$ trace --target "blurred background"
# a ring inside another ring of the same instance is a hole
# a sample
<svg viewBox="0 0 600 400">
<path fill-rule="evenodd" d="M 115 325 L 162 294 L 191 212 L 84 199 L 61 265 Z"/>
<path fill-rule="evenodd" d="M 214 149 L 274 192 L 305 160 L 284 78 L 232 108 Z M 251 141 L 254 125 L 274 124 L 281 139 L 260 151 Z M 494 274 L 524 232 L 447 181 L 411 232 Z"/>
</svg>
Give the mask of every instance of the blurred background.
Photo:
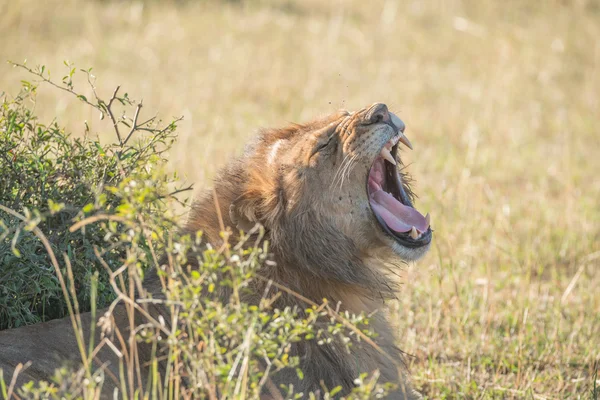
<svg viewBox="0 0 600 400">
<path fill-rule="evenodd" d="M 260 128 L 306 121 L 342 108 L 351 110 L 383 101 L 405 121 L 414 149 L 400 155 L 414 177 L 419 210 L 431 213 L 435 232 L 433 249 L 425 259 L 402 270 L 404 284 L 390 310 L 402 349 L 413 356 L 408 360 L 417 387 L 430 398 L 593 398 L 600 353 L 600 131 L 600 1 L 557 1 L 340 1 L 168 1 L 0 0 L 0 60 L 44 64 L 58 82 L 65 73 L 64 59 L 82 68 L 94 67 L 99 94 L 108 99 L 117 84 L 134 99 L 143 99 L 145 115 L 183 116 L 177 145 L 171 155 L 172 168 L 203 189 L 217 170 Z M 48 122 L 55 119 L 77 136 L 84 133 L 84 120 L 102 139 L 113 140 L 108 124 L 68 95 L 42 87 L 38 92 L 37 113 Z M 21 70 L 0 63 L 0 91 L 17 94 L 21 79 L 32 79 Z M 84 81 L 77 88 L 86 94 Z"/>
</svg>

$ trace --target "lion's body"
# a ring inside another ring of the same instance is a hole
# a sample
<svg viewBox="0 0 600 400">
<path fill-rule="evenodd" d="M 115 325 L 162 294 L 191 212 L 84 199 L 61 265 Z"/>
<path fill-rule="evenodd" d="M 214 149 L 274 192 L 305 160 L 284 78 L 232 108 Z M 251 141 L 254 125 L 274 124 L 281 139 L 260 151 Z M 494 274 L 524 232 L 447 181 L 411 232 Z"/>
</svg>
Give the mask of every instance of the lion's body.
<svg viewBox="0 0 600 400">
<path fill-rule="evenodd" d="M 373 160 L 387 141 L 399 131 L 376 125 L 374 112 L 390 119 L 386 106 L 379 105 L 353 114 L 342 112 L 306 125 L 293 125 L 287 128 L 262 132 L 241 157 L 230 162 L 215 179 L 214 191 L 208 191 L 194 204 L 185 230 L 189 232 L 203 231 L 204 241 L 219 246 L 221 226 L 247 230 L 259 222 L 265 229 L 264 240 L 269 240 L 274 264 L 265 265 L 260 271 L 261 275 L 317 303 L 324 299 L 352 313 L 373 314 L 370 325 L 378 335 L 374 340 L 378 348 L 364 342 L 354 343 L 349 354 L 335 343 L 321 346 L 309 341 L 298 344 L 291 350 L 300 357 L 305 379 L 300 380 L 294 370 L 280 372 L 272 377 L 275 384 L 294 383 L 295 391 L 310 392 L 341 385 L 345 394 L 351 389 L 360 373 L 380 372 L 380 382 L 395 382 L 400 388 L 389 396 L 396 399 L 416 399 L 421 397 L 411 389 L 403 364 L 402 352 L 396 347 L 394 336 L 384 314 L 385 300 L 393 296 L 396 288 L 393 271 L 399 260 L 413 260 L 425 253 L 427 246 L 417 249 L 402 247 L 383 233 L 369 206 L 369 201 L 365 194 L 365 185 Z M 0 345 L 7 343 L 15 348 L 7 358 L 0 352 L 0 368 L 12 367 L 18 359 L 24 361 L 29 357 L 36 362 L 51 357 L 41 347 L 31 346 L 21 354 L 17 348 L 27 347 L 27 342 L 58 339 L 60 322 L 50 323 L 49 338 L 35 326 L 0 334 Z M 282 290 L 275 307 L 296 306 L 304 310 L 307 305 L 292 294 Z M 264 292 L 263 280 L 255 280 L 254 295 L 248 295 L 244 300 L 256 304 Z M 154 271 L 147 278 L 145 284 L 150 293 L 159 293 L 161 285 Z M 60 344 L 63 356 L 77 354 L 78 350 L 72 337 Z M 48 368 L 34 377 L 48 377 Z M 64 332 L 71 330 L 68 321 L 63 321 Z"/>
<path fill-rule="evenodd" d="M 28 365 L 17 376 L 15 389 L 30 381 L 37 382 L 41 380 L 50 381 L 55 374 L 57 368 L 64 366 L 79 367 L 82 363 L 81 354 L 72 325 L 70 317 L 46 322 L 0 332 L 0 370 L 3 370 L 4 379 L 10 382 L 18 364 Z M 100 347 L 94 358 L 94 369 L 101 368 L 105 371 L 105 378 L 102 389 L 103 398 L 112 398 L 113 389 L 122 387 L 119 383 L 120 369 L 119 371 L 120 360 L 114 351 L 105 345 Z M 120 305 L 113 310 L 111 317 L 123 336 L 127 339 L 129 328 L 129 317 L 124 306 Z M 80 318 L 85 343 L 89 342 L 92 323 L 91 313 L 81 313 Z M 141 342 L 136 348 L 140 361 L 151 360 L 151 348 Z M 95 327 L 94 343 L 98 345 L 102 341 L 101 328 Z M 154 315 L 165 314 L 163 310 L 151 306 L 150 310 Z M 118 343 L 118 339 L 113 335 L 108 336 L 114 343 Z M 138 377 L 145 382 L 145 376 Z M 102 310 L 97 317 L 104 315 Z M 66 393 L 70 391 L 65 387 Z M 68 380 L 63 384 L 69 384 Z M 89 349 L 85 348 L 86 354 Z M 128 365 L 123 361 L 124 366 Z"/>
</svg>

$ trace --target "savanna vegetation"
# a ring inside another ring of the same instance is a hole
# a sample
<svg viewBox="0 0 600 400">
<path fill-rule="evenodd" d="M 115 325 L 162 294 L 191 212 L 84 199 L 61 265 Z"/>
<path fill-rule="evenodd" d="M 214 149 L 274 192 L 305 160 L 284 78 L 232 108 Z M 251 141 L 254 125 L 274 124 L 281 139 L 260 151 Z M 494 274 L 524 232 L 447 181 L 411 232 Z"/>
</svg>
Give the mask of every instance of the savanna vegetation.
<svg viewBox="0 0 600 400">
<path fill-rule="evenodd" d="M 405 284 L 390 308 L 401 348 L 410 355 L 409 366 L 417 388 L 428 398 L 598 399 L 600 348 L 600 209 L 599 205 L 600 135 L 596 125 L 600 115 L 600 4 L 594 1 L 532 3 L 523 1 L 371 2 L 263 1 L 207 2 L 21 1 L 0 3 L 0 57 L 23 64 L 67 90 L 36 82 L 42 78 L 8 64 L 1 67 L 0 92 L 5 92 L 0 123 L 0 204 L 18 214 L 0 211 L 0 330 L 66 315 L 71 307 L 109 306 L 133 275 L 110 275 L 129 259 L 128 270 L 141 272 L 161 250 L 179 252 L 172 240 L 191 247 L 197 238 L 173 238 L 170 229 L 185 211 L 170 194 L 194 182 L 197 189 L 208 184 L 215 172 L 260 127 L 305 120 L 341 108 L 353 109 L 380 100 L 404 119 L 415 150 L 402 155 L 413 176 L 420 210 L 430 211 L 435 232 L 434 247 L 424 259 L 399 271 Z M 280 326 L 262 318 L 263 310 L 247 310 L 235 302 L 217 312 L 238 317 L 235 324 L 220 327 L 232 334 L 228 343 L 216 340 L 231 357 L 216 365 L 208 352 L 189 365 L 207 367 L 215 377 L 234 362 L 249 326 L 272 340 L 261 342 L 278 349 L 297 337 L 273 334 Z M 263 248 L 241 256 L 230 284 L 239 284 L 261 260 Z M 239 397 L 243 381 L 249 398 L 261 381 L 219 380 L 219 389 Z M 297 324 L 292 310 L 281 316 L 297 336 L 318 335 L 308 320 Z M 202 276 L 176 294 L 186 305 L 185 298 L 213 283 Z M 154 119 L 128 139 L 140 99 L 144 99 L 137 125 L 159 112 L 164 122 Z M 228 264 L 219 250 L 205 255 L 215 267 Z M 74 224 L 98 215 L 125 220 L 101 219 L 72 230 Z M 5 375 L 0 391 L 5 397 L 16 390 Z M 57 275 L 47 247 L 54 252 L 65 276 Z M 294 361 L 274 352 L 274 368 Z M 44 386 L 19 392 L 25 397 L 48 392 Z M 374 384 L 367 381 L 357 396 L 368 396 Z M 94 379 L 87 379 L 83 390 L 95 391 Z M 177 342 L 174 349 L 185 349 L 191 342 Z M 117 138 L 112 118 L 119 123 L 121 137 Z M 184 201 L 191 191 L 181 191 L 176 197 Z M 105 109 L 113 98 L 113 116 Z"/>
</svg>

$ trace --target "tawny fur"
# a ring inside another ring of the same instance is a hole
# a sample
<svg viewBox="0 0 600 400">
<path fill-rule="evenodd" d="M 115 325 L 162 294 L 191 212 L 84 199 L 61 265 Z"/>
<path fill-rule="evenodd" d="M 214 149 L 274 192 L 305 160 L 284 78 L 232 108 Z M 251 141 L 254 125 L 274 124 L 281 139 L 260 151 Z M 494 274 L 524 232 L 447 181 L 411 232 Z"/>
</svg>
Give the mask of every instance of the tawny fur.
<svg viewBox="0 0 600 400">
<path fill-rule="evenodd" d="M 333 304 L 341 303 L 341 309 L 356 313 L 374 314 L 370 324 L 379 335 L 375 340 L 386 356 L 367 344 L 355 344 L 350 355 L 336 345 L 322 346 L 309 342 L 297 347 L 305 374 L 303 381 L 298 379 L 295 370 L 274 376 L 275 384 L 292 382 L 297 390 L 305 393 L 319 390 L 323 382 L 329 389 L 341 384 L 347 393 L 360 373 L 379 370 L 382 382 L 395 382 L 401 387 L 390 398 L 421 398 L 411 388 L 403 368 L 403 358 L 384 314 L 385 300 L 394 296 L 397 285 L 395 269 L 399 261 L 419 258 L 428 249 L 404 249 L 383 233 L 369 206 L 366 191 L 366 183 L 369 170 L 384 143 L 395 133 L 385 125 L 371 123 L 374 111 L 387 113 L 387 106 L 378 104 L 354 113 L 341 112 L 307 124 L 263 131 L 247 148 L 241 157 L 228 163 L 215 179 L 214 190 L 207 191 L 193 206 L 186 229 L 190 233 L 202 231 L 205 239 L 214 245 L 219 245 L 221 223 L 236 232 L 238 228 L 248 229 L 258 223 L 264 226 L 276 266 L 263 267 L 260 274 L 318 303 L 326 298 Z M 283 292 L 274 306 L 281 308 L 288 306 L 303 309 L 307 306 L 294 295 Z M 249 296 L 246 301 L 257 303 L 264 292 L 263 281 L 256 281 L 254 298 Z M 405 191 L 411 192 L 406 183 L 410 180 L 404 177 Z M 217 213 L 215 203 L 221 208 Z"/>
</svg>

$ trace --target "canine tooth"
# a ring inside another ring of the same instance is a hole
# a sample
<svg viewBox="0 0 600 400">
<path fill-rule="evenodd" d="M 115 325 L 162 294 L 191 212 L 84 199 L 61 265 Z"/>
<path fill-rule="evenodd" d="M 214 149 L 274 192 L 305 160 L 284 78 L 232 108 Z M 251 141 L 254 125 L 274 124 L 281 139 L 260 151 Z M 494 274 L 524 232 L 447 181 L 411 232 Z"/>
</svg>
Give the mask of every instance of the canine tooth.
<svg viewBox="0 0 600 400">
<path fill-rule="evenodd" d="M 385 146 L 384 148 L 382 148 L 380 155 L 386 160 L 391 163 L 391 164 L 396 165 L 396 162 L 390 152 Z"/>
<path fill-rule="evenodd" d="M 400 134 L 399 141 L 408 147 L 408 148 L 412 150 L 413 149 L 412 145 L 406 136 L 401 133 Z"/>
<path fill-rule="evenodd" d="M 431 221 L 430 215 L 428 212 L 425 217 L 427 225 L 429 226 L 430 224 L 430 219 Z"/>
<path fill-rule="evenodd" d="M 415 227 L 413 226 L 410 232 L 410 236 L 412 239 L 416 239 L 420 236 L 419 235 Z"/>
</svg>

